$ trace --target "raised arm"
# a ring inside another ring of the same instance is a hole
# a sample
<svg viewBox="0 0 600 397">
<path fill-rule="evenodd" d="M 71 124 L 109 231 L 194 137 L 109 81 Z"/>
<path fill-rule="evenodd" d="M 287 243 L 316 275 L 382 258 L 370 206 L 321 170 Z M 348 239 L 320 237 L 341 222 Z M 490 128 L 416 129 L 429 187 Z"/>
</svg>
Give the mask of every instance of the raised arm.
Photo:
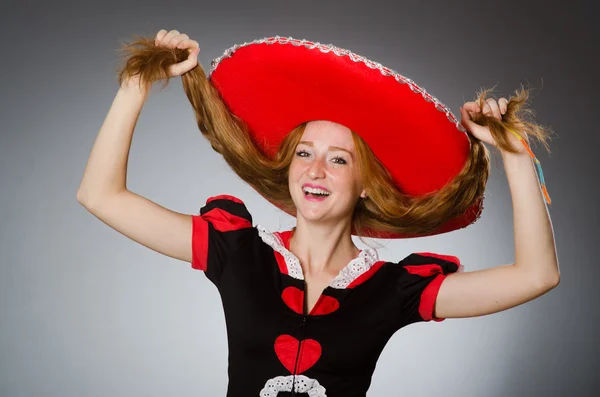
<svg viewBox="0 0 600 397">
<path fill-rule="evenodd" d="M 77 195 L 77 200 L 92 214 L 109 226 L 133 240 L 151 249 L 174 258 L 191 262 L 192 216 L 174 212 L 128 190 L 126 186 L 127 164 L 129 152 L 136 123 L 148 94 L 149 87 L 140 86 L 136 77 L 125 79 L 119 89 L 93 146 Z M 162 42 L 164 45 L 197 48 L 197 43 L 176 31 L 167 32 L 162 29 L 157 35 L 157 42 Z M 196 66 L 198 51 L 190 51 L 190 59 L 174 66 L 171 76 L 179 75 Z"/>
<path fill-rule="evenodd" d="M 515 251 L 516 258 L 515 263 L 476 271 L 450 274 L 441 285 L 436 302 L 435 317 L 452 318 L 481 316 L 501 311 L 523 304 L 544 294 L 558 285 L 560 281 L 560 274 L 551 221 L 530 155 L 519 141 L 513 140 L 517 153 L 501 151 L 512 199 L 513 208 Z M 493 114 L 499 121 L 507 110 L 507 101 L 502 97 L 498 104 L 494 99 L 488 99 L 482 110 L 475 102 L 466 103 L 462 111 L 463 121 L 472 133 L 485 142 L 495 144 L 490 136 L 489 131 L 471 121 L 469 112 L 477 113 L 481 112 Z"/>
</svg>

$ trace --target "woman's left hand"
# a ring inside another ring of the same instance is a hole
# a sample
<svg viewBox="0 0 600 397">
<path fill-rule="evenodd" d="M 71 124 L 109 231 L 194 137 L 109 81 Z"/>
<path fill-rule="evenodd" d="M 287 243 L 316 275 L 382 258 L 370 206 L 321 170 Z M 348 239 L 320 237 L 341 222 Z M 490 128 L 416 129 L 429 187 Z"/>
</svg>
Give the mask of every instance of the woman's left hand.
<svg viewBox="0 0 600 397">
<path fill-rule="evenodd" d="M 467 130 L 471 134 L 478 139 L 497 148 L 497 143 L 490 133 L 489 128 L 480 125 L 471 120 L 479 113 L 493 117 L 501 121 L 503 115 L 507 109 L 508 100 L 503 97 L 496 102 L 493 98 L 488 98 L 482 110 L 477 102 L 466 102 L 460 110 L 461 114 L 461 123 Z M 520 153 L 526 152 L 526 149 L 519 139 L 507 130 L 508 137 L 512 146 Z"/>
</svg>

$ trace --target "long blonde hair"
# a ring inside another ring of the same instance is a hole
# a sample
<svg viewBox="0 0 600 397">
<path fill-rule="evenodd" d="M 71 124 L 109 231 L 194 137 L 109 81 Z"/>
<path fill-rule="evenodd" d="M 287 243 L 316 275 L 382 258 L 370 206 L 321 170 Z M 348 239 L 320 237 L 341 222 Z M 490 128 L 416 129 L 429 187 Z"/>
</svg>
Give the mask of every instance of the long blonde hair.
<svg viewBox="0 0 600 397">
<path fill-rule="evenodd" d="M 454 179 L 438 191 L 425 196 L 413 197 L 403 194 L 393 182 L 391 176 L 360 136 L 352 130 L 352 135 L 358 159 L 360 177 L 369 199 L 358 199 L 352 218 L 352 234 L 369 236 L 364 231 L 368 229 L 411 235 L 428 234 L 450 220 L 461 215 L 483 196 L 490 170 L 490 159 L 488 150 L 481 141 L 469 134 L 471 150 L 463 169 Z M 264 197 L 268 197 L 282 209 L 294 215 L 296 210 L 289 191 L 288 182 L 288 172 L 296 147 L 302 136 L 306 123 L 298 126 L 285 137 L 275 158 L 269 159 L 259 151 L 252 141 L 245 123 L 229 111 L 216 89 L 207 78 L 199 63 L 195 68 L 181 76 L 184 90 L 194 110 L 199 129 L 208 140 L 215 151 L 221 154 L 235 173 Z M 155 46 L 153 38 L 137 37 L 132 43 L 123 45 L 121 49 L 126 58 L 118 76 L 119 85 L 129 76 L 139 76 L 140 83 L 149 87 L 154 81 L 163 80 L 163 88 L 168 84 L 167 67 L 187 59 L 188 51 L 184 49 L 173 49 Z M 509 101 L 507 110 L 500 121 L 491 116 L 480 114 L 472 121 L 489 128 L 500 149 L 514 153 L 504 127 L 516 130 L 528 141 L 528 136 L 536 137 L 550 153 L 547 141 L 551 131 L 525 119 L 532 111 L 525 107 L 529 97 L 529 91 L 521 87 Z M 481 109 L 494 88 L 481 90 L 476 96 Z"/>
</svg>

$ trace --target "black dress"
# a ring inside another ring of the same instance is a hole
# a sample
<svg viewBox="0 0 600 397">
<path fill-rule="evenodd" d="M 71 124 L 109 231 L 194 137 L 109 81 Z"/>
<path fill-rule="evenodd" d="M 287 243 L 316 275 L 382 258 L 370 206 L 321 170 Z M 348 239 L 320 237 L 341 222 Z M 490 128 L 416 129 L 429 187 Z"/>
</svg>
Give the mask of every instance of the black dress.
<svg viewBox="0 0 600 397">
<path fill-rule="evenodd" d="M 227 397 L 316 396 L 338 397 L 365 396 L 379 356 L 391 336 L 402 327 L 420 321 L 444 321 L 431 316 L 439 288 L 447 274 L 458 271 L 460 263 L 456 257 L 429 253 L 414 253 L 398 262 L 379 261 L 375 249 L 365 249 L 347 265 L 324 291 L 309 314 L 304 313 L 304 280 L 299 260 L 288 250 L 291 230 L 273 233 L 258 225 L 252 226 L 252 218 L 243 202 L 234 196 L 220 195 L 208 199 L 198 215 L 193 215 L 192 268 L 204 271 L 209 280 L 218 288 L 224 309 L 229 349 L 228 384 Z"/>
</svg>

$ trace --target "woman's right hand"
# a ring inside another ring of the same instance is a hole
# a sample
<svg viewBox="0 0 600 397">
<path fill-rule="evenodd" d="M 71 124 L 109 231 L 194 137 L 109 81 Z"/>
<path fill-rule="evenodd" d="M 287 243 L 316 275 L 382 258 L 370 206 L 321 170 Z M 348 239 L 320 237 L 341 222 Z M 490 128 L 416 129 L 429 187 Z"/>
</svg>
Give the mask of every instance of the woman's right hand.
<svg viewBox="0 0 600 397">
<path fill-rule="evenodd" d="M 169 77 L 173 77 L 180 76 L 185 73 L 194 68 L 198 63 L 197 58 L 200 51 L 198 42 L 190 39 L 188 35 L 180 33 L 176 30 L 172 30 L 168 32 L 164 29 L 161 29 L 157 34 L 154 41 L 156 46 L 170 48 L 188 49 L 189 55 L 187 59 L 181 62 L 168 67 L 168 71 Z"/>
</svg>

